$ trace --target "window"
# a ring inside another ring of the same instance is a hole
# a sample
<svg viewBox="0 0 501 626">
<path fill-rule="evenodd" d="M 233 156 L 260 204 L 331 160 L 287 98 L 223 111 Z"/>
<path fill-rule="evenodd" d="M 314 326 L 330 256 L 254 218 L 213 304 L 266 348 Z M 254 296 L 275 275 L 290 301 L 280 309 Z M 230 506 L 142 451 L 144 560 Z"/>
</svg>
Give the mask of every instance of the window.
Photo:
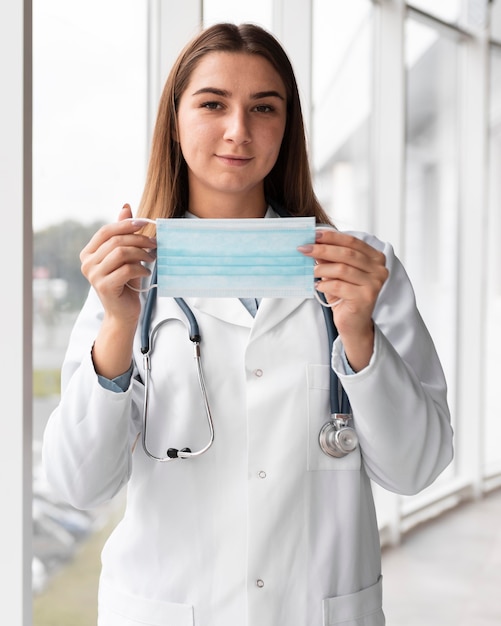
<svg viewBox="0 0 501 626">
<path fill-rule="evenodd" d="M 485 385 L 485 409 L 486 423 L 484 433 L 484 472 L 487 477 L 501 473 L 501 459 L 499 449 L 500 433 L 499 417 L 501 413 L 501 400 L 499 392 L 499 347 L 501 343 L 501 250 L 499 244 L 501 237 L 501 218 L 499 208 L 501 200 L 501 184 L 498 173 L 501 167 L 501 48 L 494 45 L 491 49 L 490 123 L 489 144 L 490 159 L 489 182 L 488 241 L 486 259 L 487 272 L 486 279 L 485 369 L 486 376 Z"/>
<path fill-rule="evenodd" d="M 316 191 L 323 206 L 341 230 L 352 228 L 370 230 L 370 177 L 369 154 L 370 150 L 371 70 L 372 16 L 371 3 L 366 0 L 359 0 L 349 3 L 330 2 L 330 0 L 313 0 L 313 40 L 312 85 L 313 117 L 312 152 Z"/>
<path fill-rule="evenodd" d="M 408 4 L 426 13 L 434 16 L 449 23 L 458 23 L 461 14 L 462 4 L 462 0 L 441 0 L 441 2 L 436 2 L 436 0 L 414 0 Z M 469 2 L 473 5 L 476 2 Z M 477 1 L 476 4 L 480 4 Z"/>
<path fill-rule="evenodd" d="M 89 287 L 80 272 L 78 254 L 100 222 L 114 220 L 125 201 L 136 207 L 142 190 L 146 161 L 146 5 L 132 0 L 90 0 L 85 3 L 69 3 L 62 0 L 35 0 L 33 4 L 34 40 L 33 174 L 34 270 L 34 318 L 33 339 L 34 351 L 33 532 L 34 553 L 33 562 L 34 626 L 48 626 L 56 623 L 89 624 L 95 622 L 96 602 L 88 602 L 88 593 L 94 597 L 100 565 L 99 553 L 115 509 L 102 510 L 91 514 L 73 510 L 59 500 L 46 483 L 40 465 L 40 443 L 45 423 L 58 401 L 59 372 L 71 327 Z"/>
<path fill-rule="evenodd" d="M 454 399 L 455 362 L 456 358 L 456 280 L 457 255 L 459 154 L 458 95 L 458 43 L 423 25 L 408 19 L 406 29 L 406 164 L 404 231 L 405 265 L 413 283 L 421 312 L 435 341 L 448 379 L 451 404 Z M 454 405 L 450 408 L 454 415 Z"/>
<path fill-rule="evenodd" d="M 490 8 L 491 13 L 490 16 L 490 22 L 491 38 L 501 43 L 501 5 L 499 0 L 495 0 L 491 3 Z"/>
</svg>

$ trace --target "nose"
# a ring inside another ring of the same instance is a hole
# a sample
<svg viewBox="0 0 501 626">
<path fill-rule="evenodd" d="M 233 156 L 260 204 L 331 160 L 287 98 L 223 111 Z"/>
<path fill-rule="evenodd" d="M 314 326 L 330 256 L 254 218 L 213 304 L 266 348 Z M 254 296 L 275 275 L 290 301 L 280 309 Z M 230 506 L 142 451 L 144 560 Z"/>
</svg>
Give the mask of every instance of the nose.
<svg viewBox="0 0 501 626">
<path fill-rule="evenodd" d="M 224 139 L 232 142 L 238 145 L 249 143 L 251 140 L 250 126 L 247 112 L 245 110 L 238 108 L 228 113 L 226 120 L 227 121 L 224 134 Z"/>
</svg>

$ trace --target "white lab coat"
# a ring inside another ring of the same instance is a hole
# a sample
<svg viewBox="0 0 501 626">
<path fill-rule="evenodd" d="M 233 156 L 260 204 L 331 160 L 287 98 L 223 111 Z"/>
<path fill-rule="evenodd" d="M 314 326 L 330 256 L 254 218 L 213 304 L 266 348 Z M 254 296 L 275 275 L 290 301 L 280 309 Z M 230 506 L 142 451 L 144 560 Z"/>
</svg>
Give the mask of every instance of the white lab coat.
<svg viewBox="0 0 501 626">
<path fill-rule="evenodd" d="M 374 315 L 376 327 L 375 351 L 368 367 L 355 375 L 343 375 L 342 344 L 337 339 L 331 361 L 344 385 L 352 405 L 360 449 L 341 459 L 327 457 L 318 445 L 319 428 L 329 419 L 329 370 L 331 359 L 321 306 L 313 299 L 263 299 L 254 320 L 238 299 L 187 299 L 201 327 L 203 367 L 215 426 L 215 442 L 208 452 L 199 458 L 162 464 L 147 458 L 137 437 L 141 430 L 142 384 L 136 379 L 124 394 L 106 390 L 99 384 L 89 354 L 103 314 L 97 297 L 92 291 L 73 332 L 63 370 L 63 392 L 60 404 L 51 417 L 45 435 L 43 455 L 47 476 L 70 502 L 80 508 L 94 507 L 110 499 L 128 482 L 127 512 L 104 548 L 99 597 L 99 626 L 323 626 L 380 626 L 385 623 L 382 609 L 380 549 L 370 479 L 395 493 L 412 494 L 429 485 L 452 459 L 452 438 L 444 377 L 434 346 L 417 310 L 411 284 L 390 246 L 366 235 L 357 234 L 385 253 L 390 275 L 380 295 Z M 152 385 L 148 439 L 151 450 L 162 457 L 168 447 L 199 449 L 208 441 L 208 431 L 198 386 L 192 348 L 181 312 L 172 299 L 159 299 L 152 324 L 168 316 L 179 319 L 165 325 L 158 336 L 152 358 Z M 140 377 L 142 365 L 138 338 L 133 353 Z"/>
</svg>

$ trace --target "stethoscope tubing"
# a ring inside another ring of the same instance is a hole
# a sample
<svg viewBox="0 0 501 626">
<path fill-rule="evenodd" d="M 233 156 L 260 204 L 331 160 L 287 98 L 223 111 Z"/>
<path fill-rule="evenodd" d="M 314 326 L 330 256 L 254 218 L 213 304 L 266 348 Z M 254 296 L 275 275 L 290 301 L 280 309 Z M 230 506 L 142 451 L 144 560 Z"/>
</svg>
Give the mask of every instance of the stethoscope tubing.
<svg viewBox="0 0 501 626">
<path fill-rule="evenodd" d="M 330 369 L 330 400 L 331 414 L 349 414 L 351 411 L 348 397 L 335 372 L 331 364 Z M 324 316 L 328 338 L 329 354 L 329 358 L 331 358 L 334 342 L 338 336 L 338 332 L 334 322 L 332 311 L 330 308 L 322 307 L 322 311 Z M 318 292 L 318 297 L 325 302 L 327 302 L 323 293 Z"/>
<path fill-rule="evenodd" d="M 209 441 L 204 447 L 194 452 L 188 448 L 180 449 L 168 448 L 166 456 L 162 457 L 157 456 L 150 451 L 147 440 L 151 363 L 150 355 L 153 348 L 156 335 L 164 324 L 178 318 L 170 318 L 162 320 L 148 333 L 148 345 L 142 347 L 144 376 L 143 418 L 142 447 L 147 456 L 159 462 L 167 462 L 177 459 L 193 458 L 204 454 L 213 444 L 215 437 L 214 426 L 201 362 L 200 335 L 196 318 L 184 301 L 178 304 L 187 315 L 190 331 L 190 339 L 193 344 L 198 380 L 207 420 L 209 431 Z M 149 295 L 150 299 L 152 291 Z"/>
</svg>

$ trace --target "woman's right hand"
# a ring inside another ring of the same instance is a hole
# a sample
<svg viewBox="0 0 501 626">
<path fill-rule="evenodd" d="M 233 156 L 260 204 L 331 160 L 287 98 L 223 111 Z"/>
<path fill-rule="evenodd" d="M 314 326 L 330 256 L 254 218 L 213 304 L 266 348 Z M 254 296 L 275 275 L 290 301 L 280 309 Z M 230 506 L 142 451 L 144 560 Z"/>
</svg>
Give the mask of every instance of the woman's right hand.
<svg viewBox="0 0 501 626">
<path fill-rule="evenodd" d="M 104 316 L 102 325 L 93 347 L 93 358 L 96 372 L 107 378 L 112 379 L 128 370 L 132 356 L 132 346 L 141 308 L 140 296 L 137 290 L 141 285 L 141 279 L 150 275 L 150 270 L 143 264 L 151 264 L 155 259 L 156 241 L 137 232 L 148 223 L 140 218 L 133 220 L 130 205 L 125 205 L 120 213 L 118 221 L 100 228 L 81 252 L 80 256 L 82 272 L 98 294 L 104 309 Z"/>
<path fill-rule="evenodd" d="M 129 288 L 128 284 L 137 289 L 141 286 L 140 279 L 149 276 L 150 270 L 143 265 L 155 261 L 155 254 L 151 252 L 156 246 L 155 240 L 137 233 L 146 223 L 143 219 L 132 219 L 131 208 L 127 203 L 121 211 L 117 222 L 101 227 L 84 248 L 80 255 L 82 272 L 97 293 L 103 305 L 106 315 L 125 324 L 136 325 L 140 312 L 139 292 Z"/>
</svg>

